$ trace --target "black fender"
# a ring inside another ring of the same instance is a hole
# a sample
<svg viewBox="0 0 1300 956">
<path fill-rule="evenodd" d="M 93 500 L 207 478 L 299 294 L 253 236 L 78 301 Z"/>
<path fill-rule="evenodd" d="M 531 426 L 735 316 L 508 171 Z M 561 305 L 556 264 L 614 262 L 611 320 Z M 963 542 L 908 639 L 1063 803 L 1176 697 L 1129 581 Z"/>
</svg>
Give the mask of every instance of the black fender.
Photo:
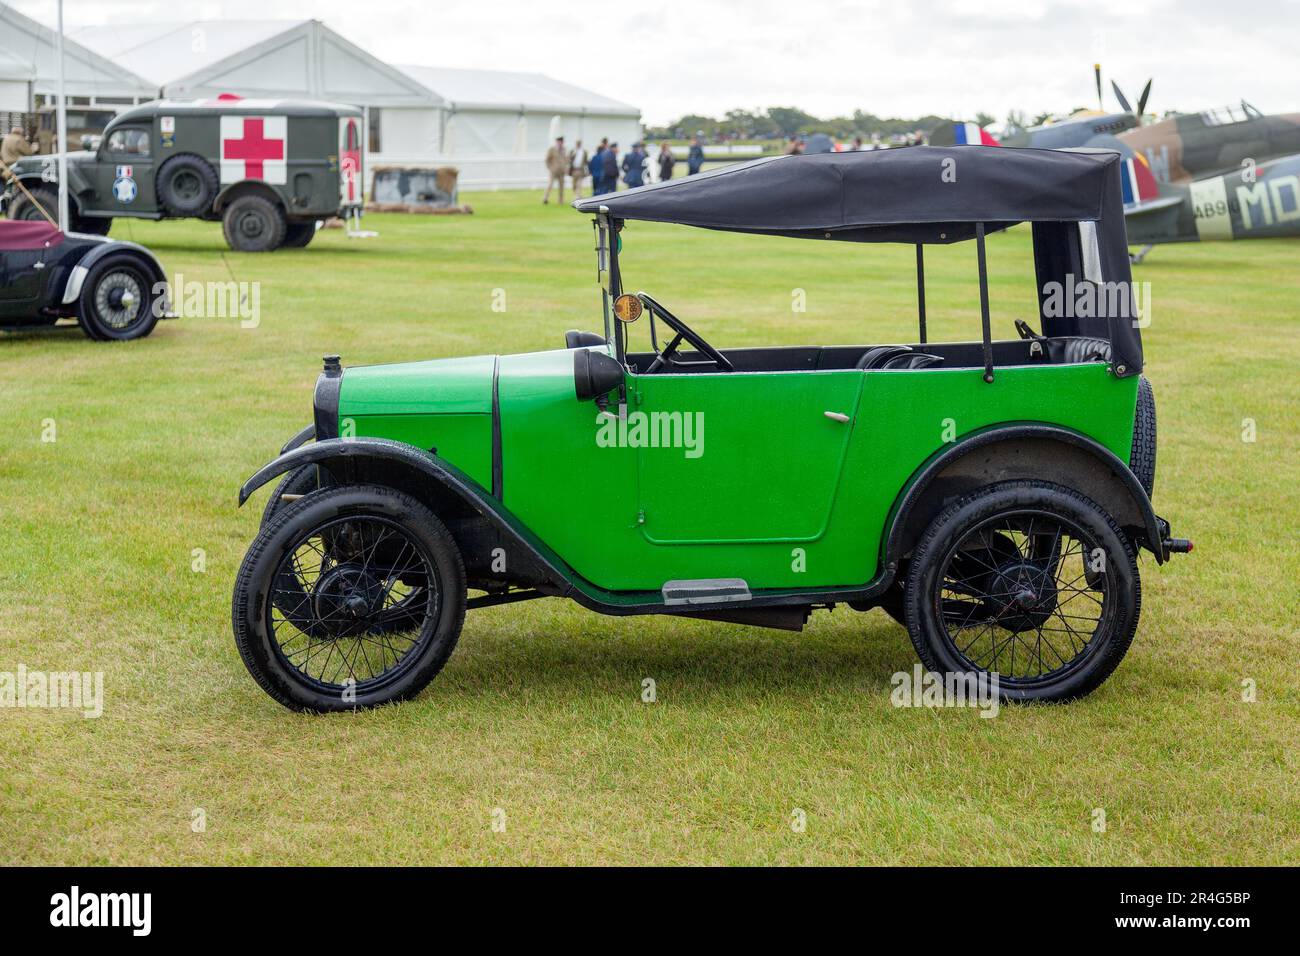
<svg viewBox="0 0 1300 956">
<path fill-rule="evenodd" d="M 978 486 L 1001 480 L 1038 477 L 1056 480 L 1087 495 L 1112 514 L 1118 524 L 1135 530 L 1134 538 L 1154 554 L 1158 564 L 1168 560 L 1167 524 L 1155 514 L 1147 493 L 1126 463 L 1093 438 L 1062 426 L 1027 422 L 996 425 L 970 433 L 937 452 L 918 468 L 893 509 L 882 544 L 882 563 L 896 563 L 907 555 L 920 534 L 947 501 Z M 1067 471 L 1068 477 L 1054 477 L 1050 468 Z"/>
<path fill-rule="evenodd" d="M 68 272 L 63 287 L 58 294 L 59 299 L 65 306 L 76 300 L 82 289 L 82 284 L 91 269 L 102 260 L 119 254 L 129 254 L 140 260 L 150 277 L 152 288 L 162 287 L 162 295 L 158 305 L 160 318 L 171 312 L 166 276 L 161 263 L 153 252 L 140 244 L 124 240 L 106 239 L 94 244 Z"/>
<path fill-rule="evenodd" d="M 458 468 L 436 454 L 399 441 L 374 437 L 320 439 L 307 444 L 309 436 L 318 432 L 313 425 L 294 436 L 285 446 L 288 450 L 256 472 L 238 491 L 241 508 L 254 491 L 281 475 L 308 464 L 326 469 L 338 484 L 368 483 L 387 485 L 409 493 L 426 504 L 451 528 L 463 551 L 489 551 L 494 546 L 505 547 L 511 569 L 510 580 L 550 589 L 555 593 L 567 594 L 578 575 L 485 489 Z"/>
<path fill-rule="evenodd" d="M 462 519 L 467 518 L 491 535 L 489 545 L 505 547 L 512 570 L 510 584 L 520 580 L 547 596 L 569 597 L 590 610 L 617 616 L 648 613 L 692 614 L 701 608 L 666 605 L 661 591 L 611 592 L 580 576 L 486 489 L 437 454 L 402 442 L 379 438 L 330 438 L 296 446 L 255 472 L 239 490 L 240 507 L 260 487 L 295 468 L 313 464 L 325 469 L 340 483 L 373 483 L 399 488 L 430 504 L 441 519 L 445 520 L 460 543 L 464 534 L 473 546 L 484 540 L 471 528 L 467 536 Z M 872 598 L 882 592 L 892 580 L 892 574 L 882 573 L 862 587 L 761 590 L 737 607 L 751 608 L 804 607 Z M 723 611 L 725 604 L 711 605 L 711 610 Z M 306 434 L 305 428 L 290 444 Z"/>
</svg>

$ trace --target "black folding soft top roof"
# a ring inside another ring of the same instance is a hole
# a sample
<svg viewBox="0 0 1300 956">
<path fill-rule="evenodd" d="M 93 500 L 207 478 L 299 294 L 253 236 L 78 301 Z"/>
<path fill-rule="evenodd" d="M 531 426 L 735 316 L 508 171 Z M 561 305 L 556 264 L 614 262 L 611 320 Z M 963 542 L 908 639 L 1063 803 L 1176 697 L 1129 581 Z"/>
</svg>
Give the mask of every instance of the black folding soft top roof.
<svg viewBox="0 0 1300 956">
<path fill-rule="evenodd" d="M 1119 196 L 1119 154 L 1109 151 L 1063 151 L 972 146 L 937 147 L 917 146 L 897 149 L 768 157 L 715 169 L 702 174 L 576 201 L 573 206 L 582 212 L 597 213 L 603 205 L 614 219 L 668 222 L 729 231 L 866 242 L 947 243 L 973 238 L 977 221 L 990 232 L 1021 222 L 1101 221 L 1110 191 Z"/>
</svg>

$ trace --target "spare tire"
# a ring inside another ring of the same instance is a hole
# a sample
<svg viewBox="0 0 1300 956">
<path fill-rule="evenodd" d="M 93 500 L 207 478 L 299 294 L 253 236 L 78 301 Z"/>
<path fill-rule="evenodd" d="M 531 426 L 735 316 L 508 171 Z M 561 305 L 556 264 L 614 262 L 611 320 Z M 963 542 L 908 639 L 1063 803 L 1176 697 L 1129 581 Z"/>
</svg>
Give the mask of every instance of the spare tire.
<svg viewBox="0 0 1300 956">
<path fill-rule="evenodd" d="M 218 190 L 218 178 L 211 165 L 201 157 L 191 154 L 179 154 L 168 159 L 162 164 L 156 179 L 156 193 L 159 204 L 168 215 L 175 217 L 190 217 L 203 215 L 210 211 Z"/>
<path fill-rule="evenodd" d="M 1156 464 L 1156 414 L 1153 390 L 1149 380 L 1144 376 L 1139 377 L 1134 426 L 1130 456 L 1130 467 L 1150 498 L 1153 494 Z"/>
</svg>

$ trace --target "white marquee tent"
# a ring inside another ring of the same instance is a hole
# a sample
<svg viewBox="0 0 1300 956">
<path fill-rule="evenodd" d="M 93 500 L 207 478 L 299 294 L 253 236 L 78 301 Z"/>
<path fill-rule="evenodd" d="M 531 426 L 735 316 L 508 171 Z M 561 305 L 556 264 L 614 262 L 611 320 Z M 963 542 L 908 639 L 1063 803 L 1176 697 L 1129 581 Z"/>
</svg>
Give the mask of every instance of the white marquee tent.
<svg viewBox="0 0 1300 956">
<path fill-rule="evenodd" d="M 65 36 L 64 49 L 65 88 L 68 96 L 83 101 L 125 105 L 153 98 L 157 91 L 150 83 L 130 70 Z M 0 74 L 15 73 L 14 63 L 29 70 L 26 79 L 30 84 L 29 96 L 54 97 L 57 87 L 56 45 L 58 36 L 55 31 L 21 14 L 8 5 L 0 4 Z M 24 112 L 30 108 L 29 102 L 17 109 Z M 0 81 L 14 81 L 14 77 L 4 76 Z M 11 105 L 0 109 L 15 109 Z M 6 88 L 10 94 L 17 91 Z"/>
<path fill-rule="evenodd" d="M 107 24 L 69 29 L 65 42 L 68 96 L 122 104 L 159 97 L 182 99 L 231 93 L 260 98 L 275 96 L 322 99 L 364 107 L 370 114 L 369 164 L 452 165 L 460 169 L 461 189 L 540 186 L 546 181 L 543 157 L 554 135 L 564 134 L 569 145 L 581 138 L 589 147 L 606 136 L 627 146 L 641 135 L 640 112 L 635 107 L 540 74 L 389 65 L 316 20 L 221 20 L 174 23 Z M 52 95 L 54 88 L 54 32 L 0 4 L 0 97 Z"/>
<path fill-rule="evenodd" d="M 590 150 L 604 136 L 627 147 L 641 136 L 640 109 L 593 92 L 535 73 L 401 66 L 402 70 L 431 91 L 433 105 L 383 110 L 380 134 L 381 149 L 374 160 L 401 164 L 434 162 L 459 167 L 461 188 L 510 188 L 544 186 L 546 175 L 542 158 L 556 135 L 564 135 L 569 149 L 580 139 Z"/>
</svg>

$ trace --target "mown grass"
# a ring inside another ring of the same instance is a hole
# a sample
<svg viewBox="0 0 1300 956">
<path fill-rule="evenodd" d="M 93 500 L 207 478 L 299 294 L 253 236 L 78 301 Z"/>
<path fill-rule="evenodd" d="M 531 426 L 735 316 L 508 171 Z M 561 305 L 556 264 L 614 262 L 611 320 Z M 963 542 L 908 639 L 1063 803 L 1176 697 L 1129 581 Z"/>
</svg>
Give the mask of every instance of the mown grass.
<svg viewBox="0 0 1300 956">
<path fill-rule="evenodd" d="M 227 253 L 214 225 L 118 223 L 113 235 L 145 242 L 185 279 L 260 281 L 261 324 L 245 330 L 233 319 L 180 319 L 131 345 L 94 345 L 73 328 L 0 336 L 0 668 L 105 671 L 105 716 L 91 721 L 62 711 L 0 710 L 0 861 L 11 863 L 1295 863 L 1300 861 L 1297 492 L 1300 246 L 1282 241 L 1158 248 L 1136 274 L 1153 287 L 1153 325 L 1144 335 L 1161 417 L 1157 506 L 1198 549 L 1161 569 L 1145 557 L 1143 621 L 1128 659 L 1094 696 L 1066 707 L 1006 707 L 991 721 L 970 710 L 894 709 L 889 678 L 916 660 L 905 632 L 880 612 L 819 612 L 802 635 L 664 618 L 609 619 L 554 600 L 473 612 L 447 670 L 414 703 L 330 719 L 290 714 L 272 702 L 245 673 L 230 639 L 229 589 L 262 504 L 235 510 L 236 487 L 307 420 L 320 354 L 338 351 L 348 364 L 557 347 L 564 328 L 600 328 L 588 223 L 529 194 L 472 195 L 473 217 L 368 217 L 381 238 L 355 242 L 332 230 L 307 249 L 262 256 Z M 624 241 L 628 285 L 651 290 L 717 344 L 909 341 L 915 308 L 911 249 L 765 239 L 634 224 Z M 935 339 L 978 336 L 973 248 L 930 253 L 930 324 Z M 995 327 L 1004 333 L 1032 307 L 1026 231 L 990 239 Z M 642 679 L 656 681 L 657 703 L 641 702 Z M 793 289 L 805 292 L 807 312 L 791 312 Z M 54 419 L 58 441 L 41 442 L 44 420 Z M 1243 442 L 1243 419 L 1256 422 L 1257 441 Z M 204 549 L 207 569 L 192 571 L 193 549 Z M 195 808 L 206 811 L 206 831 L 191 829 Z M 1257 702 L 1242 702 L 1245 679 L 1256 684 Z M 1093 831 L 1096 808 L 1106 810 L 1106 832 Z M 803 833 L 790 826 L 796 808 L 807 813 Z M 494 809 L 505 811 L 505 832 L 492 829 Z"/>
</svg>

